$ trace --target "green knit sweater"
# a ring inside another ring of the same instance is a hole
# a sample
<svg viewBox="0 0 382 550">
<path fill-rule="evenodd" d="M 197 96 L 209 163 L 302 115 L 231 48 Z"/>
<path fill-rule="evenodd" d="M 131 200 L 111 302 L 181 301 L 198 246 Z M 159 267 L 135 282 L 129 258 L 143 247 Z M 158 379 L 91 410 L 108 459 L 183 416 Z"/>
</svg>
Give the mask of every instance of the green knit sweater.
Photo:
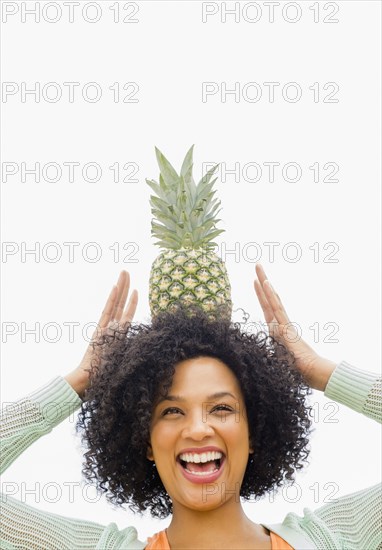
<svg viewBox="0 0 382 550">
<path fill-rule="evenodd" d="M 313 511 L 305 507 L 303 517 L 288 512 L 281 524 L 262 524 L 286 540 L 295 549 L 313 549 L 382 550 L 381 511 L 382 507 L 381 488 L 379 484 L 334 500 Z M 44 512 L 6 495 L 1 496 L 0 549 L 47 550 L 101 550 L 144 549 L 148 541 L 138 540 L 136 528 L 130 526 L 120 531 L 114 522 L 106 526 L 95 523 Z M 49 432 L 80 406 L 81 400 L 69 384 L 61 377 L 56 377 L 35 392 L 6 408 L 1 425 L 1 473 L 5 470 L 12 462 L 36 440 Z M 326 387 L 325 396 L 381 423 L 381 378 L 372 373 L 366 372 L 342 361 L 333 372 Z"/>
</svg>

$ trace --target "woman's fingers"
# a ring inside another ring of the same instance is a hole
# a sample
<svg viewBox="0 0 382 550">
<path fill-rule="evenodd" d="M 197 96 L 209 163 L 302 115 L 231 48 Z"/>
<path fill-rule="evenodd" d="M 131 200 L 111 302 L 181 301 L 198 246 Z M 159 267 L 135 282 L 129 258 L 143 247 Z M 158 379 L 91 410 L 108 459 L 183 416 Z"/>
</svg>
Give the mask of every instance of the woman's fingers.
<svg viewBox="0 0 382 550">
<path fill-rule="evenodd" d="M 266 297 L 273 311 L 275 317 L 277 321 L 280 325 L 285 325 L 290 322 L 282 303 L 278 295 L 274 290 L 269 280 L 265 280 L 263 286 Z"/>
<path fill-rule="evenodd" d="M 257 263 L 255 267 L 256 272 L 259 280 L 261 284 L 262 285 L 267 278 L 267 277 L 263 268 L 261 264 L 259 263 Z"/>
<path fill-rule="evenodd" d="M 135 290 L 133 290 L 121 319 L 121 325 L 124 326 L 127 324 L 131 323 L 134 317 L 137 306 L 138 300 L 138 292 Z"/>
<path fill-rule="evenodd" d="M 265 272 L 261 264 L 257 263 L 255 267 L 258 278 L 254 283 L 256 293 L 264 314 L 266 322 L 269 323 L 276 318 L 275 317 L 272 305 L 268 300 L 267 296 L 264 290 L 264 284 L 267 279 Z"/>
<path fill-rule="evenodd" d="M 273 312 L 271 307 L 268 301 L 261 285 L 257 279 L 255 279 L 254 284 L 255 291 L 257 295 L 259 302 L 264 314 L 265 321 L 268 323 L 274 318 Z"/>
<path fill-rule="evenodd" d="M 117 287 L 113 286 L 101 315 L 100 319 L 98 323 L 98 327 L 102 329 L 103 328 L 107 327 L 107 326 L 109 322 L 112 317 L 111 316 L 114 309 L 115 302 L 117 297 Z"/>
<path fill-rule="evenodd" d="M 124 324 L 132 321 L 137 307 L 137 291 L 134 290 L 125 309 L 126 300 L 128 295 L 130 283 L 130 277 L 128 272 L 122 271 L 119 276 L 117 283 L 117 285 L 113 286 L 101 315 L 94 337 L 97 336 L 99 330 L 102 330 L 108 328 L 111 322 L 115 322 Z"/>
<path fill-rule="evenodd" d="M 256 271 L 258 278 L 254 284 L 256 293 L 264 313 L 266 322 L 268 323 L 274 319 L 277 322 L 282 326 L 290 322 L 280 298 L 273 288 L 269 281 L 261 264 L 257 263 L 256 266 Z"/>
<path fill-rule="evenodd" d="M 121 271 L 117 284 L 117 296 L 111 318 L 111 320 L 119 321 L 121 319 L 124 308 L 129 290 L 130 282 L 130 278 L 129 274 L 125 271 Z"/>
</svg>

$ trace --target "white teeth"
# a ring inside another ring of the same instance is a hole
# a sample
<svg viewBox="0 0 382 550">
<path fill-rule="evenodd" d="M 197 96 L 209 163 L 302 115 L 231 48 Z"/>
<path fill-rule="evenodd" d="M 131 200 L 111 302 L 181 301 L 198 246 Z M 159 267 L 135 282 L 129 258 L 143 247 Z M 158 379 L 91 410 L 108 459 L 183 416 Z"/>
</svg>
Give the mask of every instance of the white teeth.
<svg viewBox="0 0 382 550">
<path fill-rule="evenodd" d="M 213 473 L 217 472 L 219 469 L 217 468 L 215 469 L 211 472 L 193 472 L 187 471 L 190 473 L 194 475 L 203 476 L 207 476 L 212 474 Z"/>
<path fill-rule="evenodd" d="M 221 459 L 223 455 L 221 452 L 211 451 L 213 452 L 200 453 L 202 454 L 194 453 L 183 453 L 179 456 L 180 460 L 187 462 L 202 463 L 208 462 L 214 460 Z"/>
</svg>

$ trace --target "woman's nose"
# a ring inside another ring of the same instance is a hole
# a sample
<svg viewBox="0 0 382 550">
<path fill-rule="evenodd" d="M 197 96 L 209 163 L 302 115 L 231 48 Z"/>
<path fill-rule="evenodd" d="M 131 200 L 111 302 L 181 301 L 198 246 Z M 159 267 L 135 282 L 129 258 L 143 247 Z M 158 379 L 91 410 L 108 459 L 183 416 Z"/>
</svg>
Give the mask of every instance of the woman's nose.
<svg viewBox="0 0 382 550">
<path fill-rule="evenodd" d="M 214 430 L 207 420 L 203 415 L 202 411 L 200 411 L 188 416 L 184 427 L 182 431 L 182 436 L 185 438 L 191 438 L 196 440 L 200 440 L 208 436 L 214 435 Z"/>
</svg>

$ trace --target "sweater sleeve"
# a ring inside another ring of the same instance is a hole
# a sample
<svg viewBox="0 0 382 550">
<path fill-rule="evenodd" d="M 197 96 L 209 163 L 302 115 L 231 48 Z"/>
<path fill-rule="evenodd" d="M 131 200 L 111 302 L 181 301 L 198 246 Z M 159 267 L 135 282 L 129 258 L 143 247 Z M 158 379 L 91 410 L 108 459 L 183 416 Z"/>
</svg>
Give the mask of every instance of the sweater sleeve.
<svg viewBox="0 0 382 550">
<path fill-rule="evenodd" d="M 29 550 L 84 550 L 130 548 L 140 547 L 135 527 L 129 527 L 120 532 L 114 522 L 106 527 L 97 523 L 70 518 L 42 511 L 1 492 L 0 548 L 4 550 L 18 549 Z M 14 403 L 3 406 L 0 427 L 1 444 L 0 463 L 2 472 L 37 439 L 48 433 L 57 425 L 64 420 L 80 406 L 82 400 L 64 378 L 57 377 L 36 391 Z"/>
<path fill-rule="evenodd" d="M 381 484 L 377 484 L 348 495 L 338 498 L 316 510 L 315 513 L 332 531 L 337 532 L 345 549 L 357 549 L 382 550 L 382 499 Z M 381 376 L 358 369 L 343 360 L 336 368 L 329 380 L 324 393 L 326 397 L 335 400 L 368 417 L 379 423 L 382 423 L 382 384 Z"/>
<path fill-rule="evenodd" d="M 78 395 L 62 377 L 56 377 L 33 393 L 13 403 L 3 404 L 0 420 L 1 451 L 0 458 L 0 473 L 2 474 L 17 457 L 23 452 L 35 441 L 43 435 L 47 434 L 57 425 L 64 420 L 80 406 L 81 400 Z"/>
<path fill-rule="evenodd" d="M 381 376 L 356 368 L 343 360 L 335 369 L 330 377 L 324 392 L 325 396 L 347 406 L 355 411 L 360 413 L 380 423 L 382 422 L 382 391 Z"/>
<path fill-rule="evenodd" d="M 315 510 L 304 508 L 304 516 L 301 517 L 291 511 L 285 518 L 281 527 L 291 528 L 297 532 L 308 536 L 317 549 L 345 550 L 382 550 L 382 502 L 381 483 L 336 499 L 329 503 Z M 357 368 L 342 360 L 334 370 L 327 384 L 324 395 L 329 398 L 347 406 L 369 418 L 381 423 L 382 410 L 381 406 L 382 402 L 381 376 Z"/>
</svg>

